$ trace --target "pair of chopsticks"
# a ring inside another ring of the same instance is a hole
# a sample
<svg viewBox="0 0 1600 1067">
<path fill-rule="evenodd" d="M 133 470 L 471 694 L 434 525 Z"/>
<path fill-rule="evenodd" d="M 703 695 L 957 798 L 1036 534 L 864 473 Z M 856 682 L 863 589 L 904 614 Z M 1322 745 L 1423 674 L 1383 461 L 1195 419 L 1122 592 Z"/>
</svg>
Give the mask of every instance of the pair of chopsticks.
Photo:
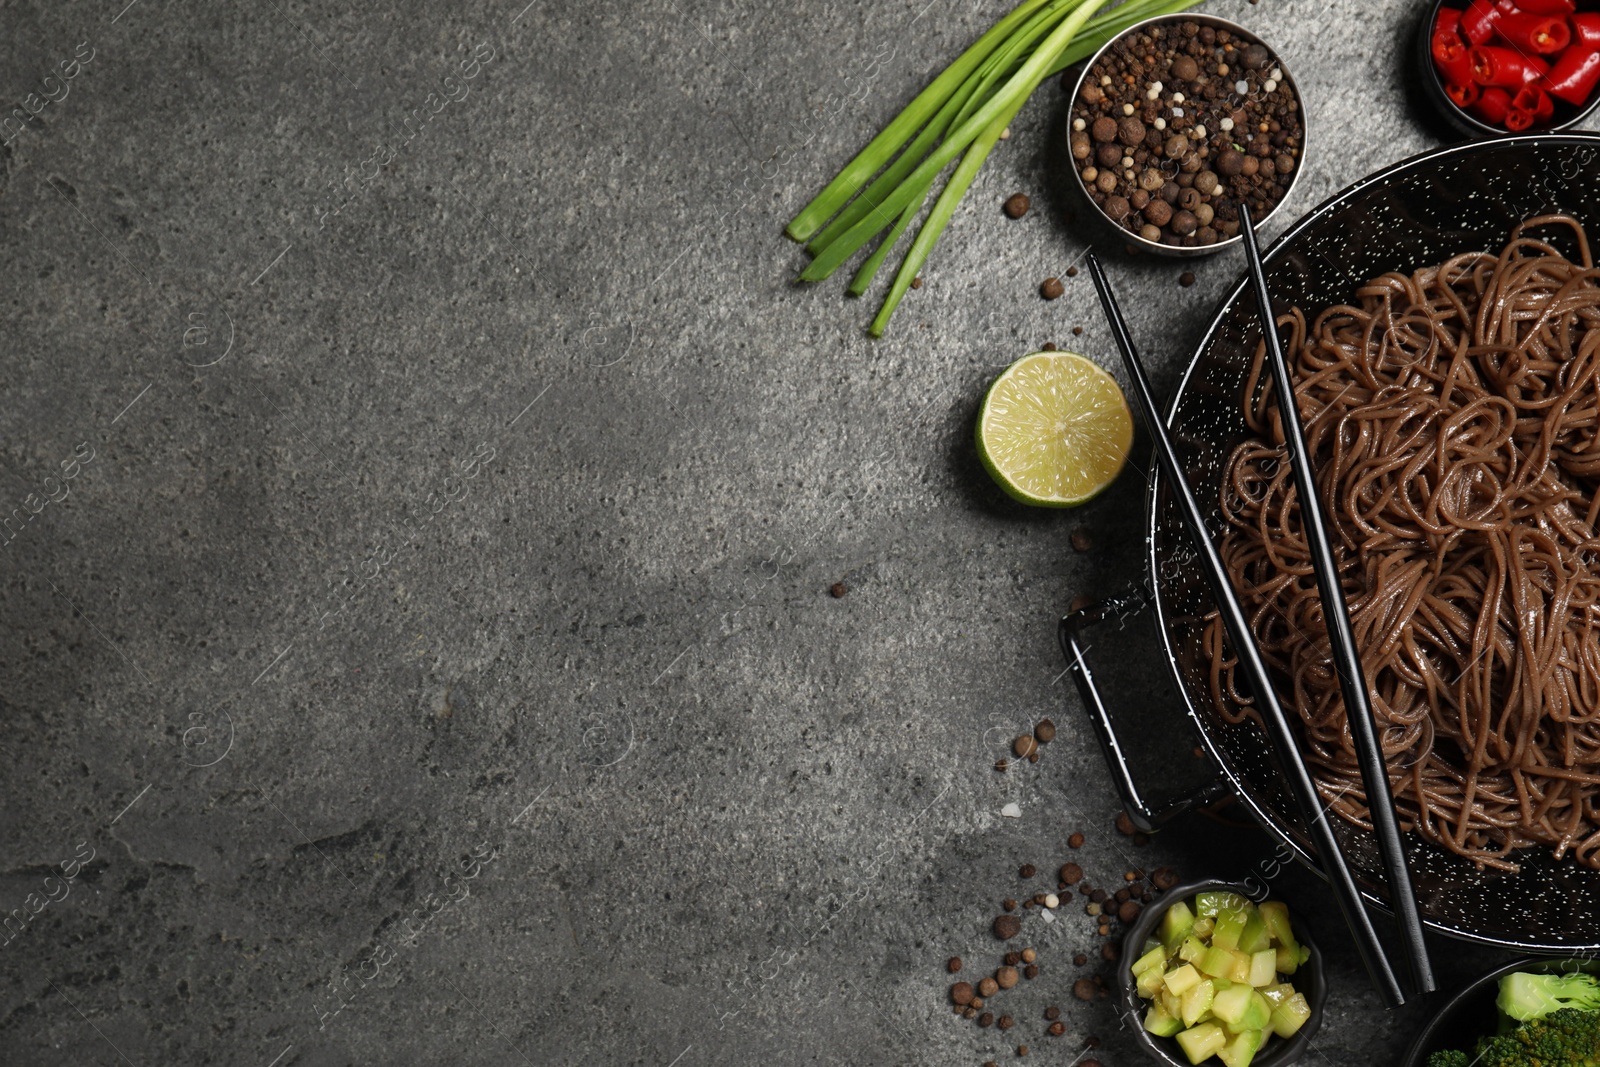
<svg viewBox="0 0 1600 1067">
<path fill-rule="evenodd" d="M 1366 679 L 1356 648 L 1301 423 L 1292 377 L 1279 338 L 1260 254 L 1248 208 L 1240 204 L 1241 228 L 1279 408 L 1298 495 L 1301 520 L 1311 552 L 1322 608 L 1375 833 L 1377 837 L 1412 988 L 1418 995 L 1436 989 L 1412 882 L 1397 821 L 1384 758 L 1376 736 Z M 1405 995 L 1370 919 L 1299 748 L 1293 728 L 1280 703 L 1266 667 L 1160 414 L 1146 375 L 1102 267 L 1091 252 L 1086 261 L 1129 374 L 1138 406 L 1154 441 L 1161 471 L 1172 483 L 1182 515 L 1206 562 L 1205 570 L 1229 638 L 1244 670 L 1275 751 L 1287 772 L 1291 789 L 1309 826 L 1323 868 L 1373 983 L 1391 1007 L 1404 1003 Z"/>
</svg>

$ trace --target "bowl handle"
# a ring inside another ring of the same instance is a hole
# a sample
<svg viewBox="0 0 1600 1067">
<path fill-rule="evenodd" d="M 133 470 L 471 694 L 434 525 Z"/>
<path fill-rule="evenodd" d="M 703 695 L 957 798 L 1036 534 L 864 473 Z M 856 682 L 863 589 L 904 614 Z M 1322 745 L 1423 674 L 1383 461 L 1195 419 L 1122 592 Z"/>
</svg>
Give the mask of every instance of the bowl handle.
<svg viewBox="0 0 1600 1067">
<path fill-rule="evenodd" d="M 1074 611 L 1062 618 L 1059 627 L 1060 642 L 1110 773 L 1130 819 L 1139 831 L 1152 832 L 1174 817 L 1193 808 L 1206 806 L 1230 795 L 1230 791 L 1220 778 L 1185 796 L 1180 797 L 1158 808 L 1152 808 L 1144 799 L 1134 779 L 1085 655 L 1086 647 L 1080 638 L 1088 627 L 1113 619 L 1123 621 L 1141 611 L 1149 602 L 1148 592 L 1136 585 L 1128 591 Z"/>
</svg>

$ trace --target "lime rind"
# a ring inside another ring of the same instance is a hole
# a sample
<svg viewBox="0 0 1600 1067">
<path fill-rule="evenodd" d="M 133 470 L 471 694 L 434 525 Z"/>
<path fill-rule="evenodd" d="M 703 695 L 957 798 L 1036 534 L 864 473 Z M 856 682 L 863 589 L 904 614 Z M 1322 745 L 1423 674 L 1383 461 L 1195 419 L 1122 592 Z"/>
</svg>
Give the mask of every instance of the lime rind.
<svg viewBox="0 0 1600 1067">
<path fill-rule="evenodd" d="M 984 467 L 1005 492 L 1021 502 L 1036 506 L 1071 507 L 1084 503 L 1102 492 L 1122 471 L 1132 444 L 1134 421 L 1117 381 L 1091 360 L 1072 352 L 1037 352 L 1012 363 L 991 385 L 979 414 L 976 430 L 978 451 Z"/>
</svg>

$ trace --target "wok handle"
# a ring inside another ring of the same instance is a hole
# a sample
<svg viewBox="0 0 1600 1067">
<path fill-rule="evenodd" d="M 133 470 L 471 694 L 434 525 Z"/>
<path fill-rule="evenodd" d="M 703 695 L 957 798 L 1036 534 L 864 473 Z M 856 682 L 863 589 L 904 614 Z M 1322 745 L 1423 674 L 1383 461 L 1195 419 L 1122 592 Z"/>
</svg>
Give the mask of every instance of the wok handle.
<svg viewBox="0 0 1600 1067">
<path fill-rule="evenodd" d="M 1152 832 L 1174 817 L 1186 811 L 1207 805 L 1230 794 L 1222 780 L 1214 781 L 1159 808 L 1153 808 L 1145 801 L 1134 779 L 1085 655 L 1087 648 L 1081 639 L 1086 628 L 1111 619 L 1122 620 L 1141 611 L 1149 602 L 1148 593 L 1135 585 L 1127 593 L 1110 597 L 1064 616 L 1059 625 L 1060 642 L 1113 781 L 1131 821 L 1142 832 Z"/>
</svg>

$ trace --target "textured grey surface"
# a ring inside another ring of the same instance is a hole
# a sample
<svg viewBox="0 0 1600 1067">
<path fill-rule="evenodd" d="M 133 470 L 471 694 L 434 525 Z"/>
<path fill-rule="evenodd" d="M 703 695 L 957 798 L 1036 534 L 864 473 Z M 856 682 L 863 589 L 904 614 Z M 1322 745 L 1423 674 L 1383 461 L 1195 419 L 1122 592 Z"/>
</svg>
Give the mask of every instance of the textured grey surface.
<svg viewBox="0 0 1600 1067">
<path fill-rule="evenodd" d="M 21 525 L 3 560 L 0 910 L 29 914 L 57 865 L 94 851 L 82 874 L 0 948 L 0 1047 L 7 1064 L 978 1064 L 1025 1040 L 1039 1062 L 1069 1064 L 1096 1034 L 1102 1063 L 1138 1062 L 1109 1005 L 1071 1000 L 1072 952 L 1099 941 L 1075 907 L 1049 928 L 1029 919 L 1045 972 L 1007 1002 L 1020 1022 L 1005 1040 L 949 1014 L 942 963 L 953 952 L 992 967 L 988 922 L 1024 860 L 1053 870 L 1080 828 L 1090 877 L 1110 883 L 1130 864 L 1239 876 L 1271 853 L 1263 838 L 1190 820 L 1139 849 L 1110 830 L 1117 805 L 1055 648 L 1054 621 L 1074 595 L 1113 591 L 1138 571 L 1142 485 L 1135 473 L 1078 513 L 1033 513 L 1005 501 L 976 466 L 969 439 L 980 390 L 1003 364 L 1050 339 L 1112 362 L 1086 276 L 1048 305 L 1035 289 L 1086 249 L 1058 172 L 1065 97 L 1046 86 L 990 161 L 884 341 L 862 335 L 872 309 L 831 283 L 800 291 L 781 224 L 922 83 L 1002 10 L 998 5 L 617 3 L 322 4 L 0 3 L 0 95 L 19 102 L 76 51 L 93 59 L 0 153 L 1 491 L 25 518 L 48 490 L 67 494 Z M 1217 1 L 1205 10 L 1243 20 L 1279 45 L 1309 99 L 1315 140 L 1310 168 L 1272 231 L 1361 174 L 1438 142 L 1405 110 L 1397 72 L 1412 4 Z M 1422 1009 L 1383 1014 L 1364 985 L 1320 886 L 1298 870 L 1280 878 L 1330 950 L 1335 989 L 1313 1062 L 1392 1063 Z M 1242 263 L 1236 250 L 1199 263 L 1186 290 L 1175 264 L 1142 258 L 1114 264 L 1138 335 L 1167 385 Z M 1157 659 L 1132 641 L 1121 658 L 1145 692 L 1128 694 L 1181 758 L 1189 744 Z M 1062 729 L 1038 766 L 994 774 L 1006 737 L 1048 713 Z M 1441 972 L 1459 978 L 1492 957 L 1441 943 Z M 1012 223 L 997 208 L 1016 189 L 1034 195 L 1036 212 Z M 1069 1035 L 1046 1038 L 1040 1010 L 1063 1004 Z"/>
</svg>

